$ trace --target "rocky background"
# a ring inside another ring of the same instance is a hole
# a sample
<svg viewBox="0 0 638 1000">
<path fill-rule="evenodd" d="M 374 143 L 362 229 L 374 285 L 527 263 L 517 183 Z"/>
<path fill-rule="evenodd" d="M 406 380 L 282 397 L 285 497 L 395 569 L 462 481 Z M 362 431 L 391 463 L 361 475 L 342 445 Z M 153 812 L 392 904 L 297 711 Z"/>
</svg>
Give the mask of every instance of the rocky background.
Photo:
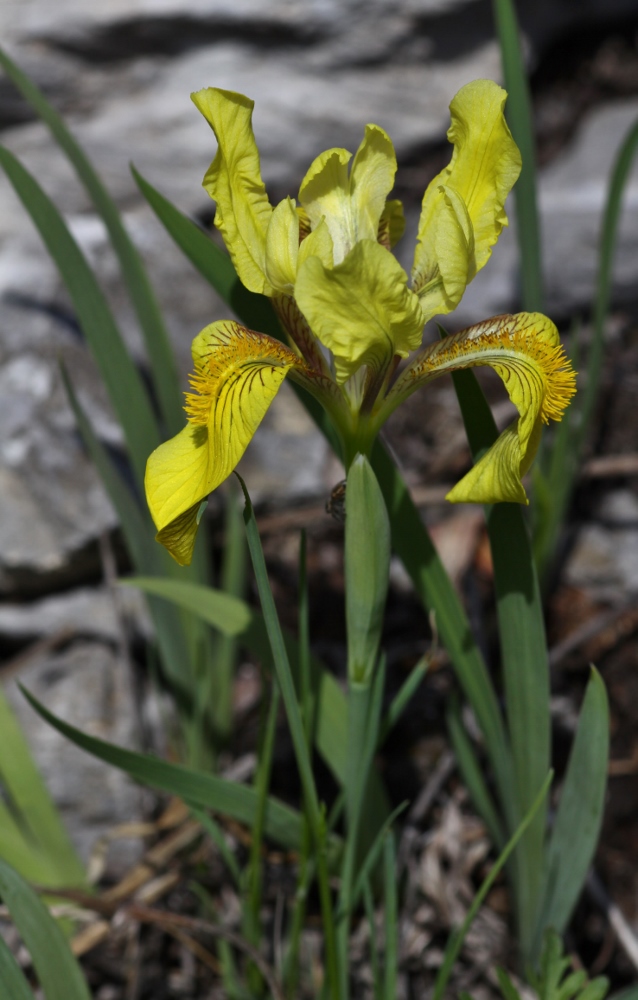
<svg viewBox="0 0 638 1000">
<path fill-rule="evenodd" d="M 271 200 L 294 193 L 313 156 L 329 146 L 357 147 L 366 121 L 382 124 L 395 141 L 400 166 L 396 193 L 405 200 L 408 228 L 399 252 L 410 263 L 421 192 L 450 155 L 445 137 L 449 101 L 462 84 L 477 77 L 501 78 L 489 1 L 469 0 L 192 0 L 187 9 L 172 0 L 106 0 L 98 5 L 72 0 L 5 0 L 0 6 L 1 42 L 61 111 L 100 170 L 146 260 L 169 324 L 183 372 L 188 369 L 190 341 L 200 328 L 226 311 L 169 240 L 140 197 L 129 173 L 129 161 L 182 209 L 208 226 L 213 210 L 200 181 L 215 151 L 213 136 L 189 100 L 189 92 L 211 84 L 241 91 L 256 99 L 254 123 Z M 107 738 L 134 745 L 138 729 L 129 673 L 120 649 L 123 618 L 143 635 L 148 628 L 140 599 L 131 596 L 116 610 L 108 581 L 117 543 L 114 514 L 79 441 L 59 377 L 58 360 L 63 358 L 100 437 L 117 450 L 121 436 L 55 270 L 8 182 L 0 175 L 0 653 L 7 659 L 3 676 L 45 775 L 85 858 L 103 830 L 135 815 L 140 799 L 119 774 L 108 771 L 40 727 L 13 687 L 17 675 L 51 708 Z M 611 163 L 628 128 L 638 117 L 638 17 L 635 0 L 524 0 L 519 6 L 532 76 L 540 162 L 540 200 L 549 315 L 566 325 L 574 315 L 587 318 L 593 294 L 600 222 Z M 389 432 L 448 562 L 459 580 L 476 554 L 481 529 L 475 511 L 445 512 L 435 485 L 454 477 L 467 459 L 451 389 L 442 384 L 426 403 L 416 402 Z M 0 77 L 0 125 L 3 143 L 25 162 L 63 211 L 74 234 L 103 281 L 127 340 L 143 365 L 141 343 L 103 227 L 48 133 L 6 80 Z M 303 503 L 320 509 L 340 471 L 285 385 L 244 462 L 251 489 L 265 513 Z M 616 480 L 585 509 L 567 572 L 569 585 L 612 608 L 638 591 L 638 497 L 627 476 Z M 615 272 L 614 311 L 608 330 L 617 411 L 610 447 L 620 453 L 636 453 L 635 400 L 638 361 L 627 332 L 638 304 L 638 167 L 629 184 Z M 452 322 L 459 326 L 518 306 L 517 260 L 513 218 L 490 263 L 473 284 Z"/>
</svg>

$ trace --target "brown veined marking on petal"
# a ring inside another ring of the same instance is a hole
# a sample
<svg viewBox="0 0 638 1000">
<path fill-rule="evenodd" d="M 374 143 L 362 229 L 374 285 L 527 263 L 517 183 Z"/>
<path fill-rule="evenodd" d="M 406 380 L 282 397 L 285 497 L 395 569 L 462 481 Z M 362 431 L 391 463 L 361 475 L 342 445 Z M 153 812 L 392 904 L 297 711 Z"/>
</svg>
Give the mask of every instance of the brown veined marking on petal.
<svg viewBox="0 0 638 1000">
<path fill-rule="evenodd" d="M 299 220 L 299 244 L 309 235 L 312 230 L 310 219 L 305 209 L 301 206 L 297 206 L 296 210 Z"/>
<path fill-rule="evenodd" d="M 278 295 L 273 298 L 273 304 L 279 318 L 293 345 L 310 367 L 322 375 L 329 377 L 329 367 L 318 343 L 308 323 L 291 296 Z"/>
<path fill-rule="evenodd" d="M 189 421 L 195 425 L 207 425 L 212 406 L 224 389 L 224 398 L 222 409 L 216 416 L 223 416 L 225 408 L 235 390 L 233 386 L 238 382 L 240 393 L 253 383 L 255 376 L 259 374 L 263 385 L 262 371 L 264 367 L 292 367 L 298 363 L 296 356 L 280 342 L 269 336 L 251 331 L 237 323 L 230 322 L 224 327 L 215 329 L 215 340 L 209 346 L 209 350 L 196 364 L 196 372 L 188 377 L 192 391 L 185 393 L 185 410 Z M 254 370 L 246 380 L 246 367 L 253 367 Z M 232 406 L 229 430 L 234 418 Z M 230 348 L 230 358 L 227 353 Z"/>
<path fill-rule="evenodd" d="M 377 236 L 377 240 L 383 247 L 389 251 L 391 250 L 390 229 L 389 218 L 382 216 L 379 223 Z"/>
<path fill-rule="evenodd" d="M 529 379 L 532 373 L 542 382 L 543 389 L 540 416 L 544 424 L 551 420 L 560 421 L 564 411 L 576 391 L 576 375 L 561 343 L 551 345 L 535 334 L 535 324 L 531 322 L 508 332 L 506 328 L 513 325 L 513 316 L 502 316 L 478 324 L 469 336 L 467 331 L 462 331 L 430 346 L 421 361 L 410 369 L 408 377 L 417 379 L 442 373 L 441 366 L 450 370 L 481 365 L 498 365 L 515 377 Z"/>
</svg>

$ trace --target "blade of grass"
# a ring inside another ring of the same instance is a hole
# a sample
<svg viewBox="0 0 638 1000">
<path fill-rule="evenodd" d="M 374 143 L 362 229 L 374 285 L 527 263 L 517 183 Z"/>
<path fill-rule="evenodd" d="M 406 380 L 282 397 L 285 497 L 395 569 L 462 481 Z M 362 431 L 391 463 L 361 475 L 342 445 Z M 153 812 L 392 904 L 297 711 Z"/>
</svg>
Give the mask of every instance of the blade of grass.
<svg viewBox="0 0 638 1000">
<path fill-rule="evenodd" d="M 222 634 L 229 637 L 237 637 L 243 634 L 251 623 L 254 615 L 248 605 L 238 597 L 223 590 L 218 590 L 194 583 L 155 577 L 134 577 L 119 579 L 121 585 L 138 589 L 189 609 Z"/>
<path fill-rule="evenodd" d="M 306 741 L 302 717 L 298 702 L 285 644 L 268 579 L 266 567 L 252 504 L 246 487 L 242 479 L 235 473 L 242 487 L 245 499 L 244 521 L 246 526 L 248 545 L 271 648 L 274 666 L 287 717 L 303 791 L 304 803 L 317 853 L 317 868 L 326 953 L 327 976 L 336 1000 L 340 996 L 337 951 L 327 864 L 324 852 L 325 822 L 319 802 Z"/>
<path fill-rule="evenodd" d="M 85 751 L 128 773 L 134 780 L 177 796 L 187 802 L 231 817 L 251 826 L 256 816 L 257 798 L 255 789 L 180 765 L 168 763 L 158 758 L 128 750 L 86 734 L 53 715 L 27 691 L 21 688 L 24 695 L 37 713 L 55 729 Z M 265 821 L 265 832 L 269 837 L 286 847 L 297 848 L 300 842 L 301 820 L 299 813 L 270 796 Z"/>
<path fill-rule="evenodd" d="M 61 117 L 50 104 L 42 92 L 0 48 L 0 65 L 14 84 L 48 127 L 60 148 L 67 157 L 105 224 L 116 255 L 145 340 L 154 382 L 167 431 L 172 435 L 182 428 L 184 420 L 174 357 L 161 311 L 140 256 L 126 230 L 116 206 L 86 154 L 77 142 Z"/>
<path fill-rule="evenodd" d="M 430 665 L 429 655 L 425 655 L 415 664 L 391 702 L 381 726 L 379 734 L 378 746 L 381 746 L 400 718 L 425 677 Z"/>
<path fill-rule="evenodd" d="M 543 311 L 544 300 L 540 224 L 537 202 L 536 159 L 535 141 L 530 94 L 520 41 L 520 35 L 515 8 L 512 0 L 493 0 L 493 13 L 500 45 L 505 87 L 508 93 L 506 116 L 512 135 L 520 150 L 522 159 L 521 173 L 514 189 L 517 219 L 517 238 L 520 255 L 520 265 L 522 304 L 524 311 Z"/>
<path fill-rule="evenodd" d="M 609 707 L 604 684 L 598 672 L 592 668 L 564 781 L 560 801 L 546 854 L 543 905 L 539 914 L 537 930 L 537 950 L 548 927 L 554 928 L 560 935 L 564 932 L 585 881 L 597 844 L 603 815 L 609 756 Z"/>
<path fill-rule="evenodd" d="M 500 788 L 509 793 L 512 781 L 512 765 L 511 754 L 496 694 L 484 661 L 475 643 L 466 614 L 443 566 L 420 516 L 409 495 L 408 489 L 386 450 L 378 444 L 373 451 L 372 464 L 385 498 L 391 523 L 393 548 L 401 559 L 414 584 L 417 593 L 428 611 L 434 610 L 439 635 L 452 660 L 455 671 L 466 696 L 473 709 L 485 740 L 491 762 Z"/>
<path fill-rule="evenodd" d="M 383 983 L 381 973 L 381 964 L 379 958 L 379 951 L 377 943 L 377 931 L 373 896 L 368 879 L 364 884 L 363 893 L 364 907 L 368 923 L 370 946 L 370 958 L 374 996 L 374 1000 L 383 1000 Z"/>
<path fill-rule="evenodd" d="M 369 683 L 360 683 L 350 681 L 348 691 L 348 726 L 347 743 L 348 753 L 345 788 L 346 823 L 347 833 L 341 875 L 337 917 L 337 942 L 339 949 L 342 997 L 348 996 L 348 948 L 351 920 L 354 907 L 354 888 L 361 851 L 367 846 L 366 841 L 374 831 L 367 793 L 372 762 L 379 735 L 382 700 L 385 683 L 385 661 L 381 658 Z"/>
<path fill-rule="evenodd" d="M 520 817 L 528 811 L 550 763 L 549 671 L 542 604 L 529 536 L 520 505 L 500 502 L 487 511 L 487 523 L 493 563 L 508 728 L 514 765 L 514 778 L 509 787 L 499 787 L 501 807 L 507 819 L 510 832 L 517 827 Z M 541 805 L 515 856 L 519 938 L 526 959 L 531 960 L 530 952 L 542 887 L 542 877 L 547 810 Z M 452 376 L 473 457 L 475 462 L 496 439 L 497 431 L 489 406 L 472 371 L 461 371 Z"/>
<path fill-rule="evenodd" d="M 271 655 L 267 629 L 263 615 L 243 602 L 202 585 L 173 580 L 137 577 L 125 581 L 149 594 L 156 594 L 198 614 L 213 627 L 235 627 L 240 616 L 247 616 L 248 624 L 237 640 L 264 662 L 270 662 Z M 317 704 L 316 708 L 315 745 L 338 782 L 343 785 L 345 781 L 347 758 L 347 706 L 344 694 L 335 678 L 315 656 L 310 656 L 311 673 L 315 679 Z M 373 828 L 377 828 L 388 813 L 387 802 L 379 778 L 372 774 L 368 805 L 373 811 L 375 818 Z M 300 651 L 299 642 L 284 630 L 283 635 L 288 657 L 297 677 L 299 673 Z"/>
<path fill-rule="evenodd" d="M 313 673 L 311 659 L 309 632 L 309 608 L 307 572 L 306 533 L 303 529 L 300 538 L 299 571 L 298 623 L 299 636 L 299 683 L 300 699 L 309 752 L 314 742 L 315 726 L 315 694 L 313 690 L 312 677 Z"/>
<path fill-rule="evenodd" d="M 41 986 L 47 1000 L 90 1000 L 90 995 L 78 963 L 72 954 L 61 930 L 39 898 L 21 877 L 4 861 L 0 858 L 0 894 L 31 956 Z"/>
<path fill-rule="evenodd" d="M 461 720 L 458 704 L 453 700 L 448 709 L 446 717 L 450 738 L 459 769 L 470 794 L 475 807 L 485 823 L 495 845 L 500 849 L 504 846 L 506 840 L 502 822 L 486 783 L 475 752 Z"/>
<path fill-rule="evenodd" d="M 495 880 L 546 798 L 554 773 L 550 771 L 546 778 L 531 807 L 497 859 L 476 895 L 460 928 L 451 935 L 446 948 L 443 962 L 437 976 L 434 989 L 433 1000 L 442 1000 L 452 970 L 457 959 L 468 931 L 482 904 L 489 892 Z"/>
<path fill-rule="evenodd" d="M 34 1000 L 34 996 L 19 966 L 4 940 L 0 935 L 0 995 L 15 1000 Z"/>
<path fill-rule="evenodd" d="M 258 757 L 258 767 L 254 784 L 257 800 L 256 813 L 251 832 L 251 843 L 246 874 L 249 887 L 245 906 L 244 927 L 244 937 L 258 948 L 261 942 L 260 913 L 262 901 L 263 880 L 262 869 L 262 853 L 265 818 L 272 771 L 277 720 L 280 699 L 278 686 L 276 682 L 271 685 L 271 695 Z M 251 963 L 248 970 L 248 980 L 253 993 L 260 993 L 263 981 L 258 969 Z"/>
<path fill-rule="evenodd" d="M 394 1000 L 397 996 L 399 951 L 398 930 L 398 889 L 396 879 L 396 853 L 393 833 L 388 830 L 384 842 L 384 895 L 385 951 L 384 974 L 384 994 L 385 1000 Z"/>
<path fill-rule="evenodd" d="M 48 871 L 39 873 L 45 875 L 44 886 L 85 886 L 86 878 L 83 866 L 73 847 L 34 761 L 27 742 L 3 691 L 0 686 L 0 730 L 1 736 L 0 757 L 0 775 L 6 796 L 9 800 L 22 828 L 22 834 L 26 842 L 36 846 L 40 862 L 45 861 Z M 20 872 L 27 878 L 33 877 L 28 868 Z"/>
<path fill-rule="evenodd" d="M 377 833 L 369 848 L 359 869 L 352 893 L 352 907 L 356 908 L 374 871 L 384 849 L 386 837 L 396 820 L 405 810 L 409 804 L 406 800 L 393 810 Z"/>
<path fill-rule="evenodd" d="M 212 657 L 207 666 L 199 697 L 203 709 L 209 712 L 216 737 L 224 744 L 231 735 L 233 720 L 233 679 L 237 656 L 237 643 L 234 636 L 227 634 L 221 629 L 222 634 L 215 637 L 212 646 Z M 223 560 L 221 576 L 221 589 L 226 595 L 241 599 L 246 589 L 246 561 L 245 538 L 240 508 L 234 490 L 227 490 L 225 498 L 225 527 Z"/>
<path fill-rule="evenodd" d="M 150 452 L 161 442 L 145 386 L 127 351 L 107 302 L 83 254 L 68 228 L 60 212 L 35 179 L 8 150 L 0 147 L 0 164 L 35 225 L 58 269 L 72 301 L 80 325 L 109 393 L 115 412 L 124 432 L 138 484 L 143 484 L 146 461 Z"/>
<path fill-rule="evenodd" d="M 596 403 L 603 366 L 604 336 L 604 327 L 611 299 L 613 268 L 623 197 L 635 156 L 638 150 L 638 121 L 629 131 L 624 140 L 613 167 L 604 214 L 600 242 L 599 263 L 593 321 L 593 336 L 588 359 L 586 384 L 582 394 L 581 420 L 577 442 L 577 450 L 580 456 Z"/>
<path fill-rule="evenodd" d="M 226 843 L 223 831 L 217 822 L 203 810 L 191 803 L 188 803 L 190 811 L 194 817 L 200 824 L 218 849 L 226 866 L 231 874 L 236 888 L 239 889 L 241 885 L 241 873 L 238 862 Z"/>
<path fill-rule="evenodd" d="M 20 817 L 12 813 L 4 803 L 0 801 L 0 856 L 28 880 L 47 887 L 61 886 L 65 884 L 61 879 L 51 877 L 55 874 L 55 860 L 50 857 L 30 835 L 30 831 L 19 824 Z"/>
</svg>

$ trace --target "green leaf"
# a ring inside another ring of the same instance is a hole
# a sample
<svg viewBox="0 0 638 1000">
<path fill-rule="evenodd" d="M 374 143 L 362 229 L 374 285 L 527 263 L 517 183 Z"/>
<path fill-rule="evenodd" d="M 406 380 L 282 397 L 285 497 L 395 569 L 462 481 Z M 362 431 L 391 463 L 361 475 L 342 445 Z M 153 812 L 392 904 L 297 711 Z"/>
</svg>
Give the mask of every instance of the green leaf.
<svg viewBox="0 0 638 1000">
<path fill-rule="evenodd" d="M 117 208 L 90 161 L 61 118 L 38 88 L 1 49 L 0 64 L 14 84 L 48 127 L 60 148 L 64 152 L 105 224 L 115 252 L 145 339 L 154 382 L 165 423 L 170 434 L 176 434 L 184 424 L 181 394 L 179 390 L 175 361 L 162 314 L 140 256 L 124 226 Z"/>
<path fill-rule="evenodd" d="M 37 895 L 5 861 L 0 860 L 0 894 L 31 956 L 41 986 L 47 1000 L 90 1000 L 90 995 L 78 964 L 71 952 L 61 930 Z M 8 994 L 13 1000 L 14 993 Z"/>
<path fill-rule="evenodd" d="M 493 561 L 500 643 L 508 728 L 515 774 L 506 785 L 499 784 L 500 803 L 510 831 L 515 828 L 520 817 L 528 811 L 549 767 L 550 757 L 549 672 L 541 595 L 528 533 L 520 505 L 500 502 L 487 511 L 487 524 Z M 527 959 L 532 960 L 531 947 L 541 894 L 547 808 L 541 805 L 518 850 L 514 862 L 520 945 Z M 453 379 L 471 449 L 475 462 L 496 439 L 497 432 L 489 406 L 472 371 L 455 373 Z"/>
<path fill-rule="evenodd" d="M 390 830 L 386 835 L 384 847 L 384 898 L 385 946 L 384 979 L 384 1000 L 396 1000 L 397 995 L 399 956 L 399 917 L 395 843 L 393 834 Z"/>
<path fill-rule="evenodd" d="M 553 772 L 550 771 L 525 817 L 502 851 L 483 882 L 472 903 L 460 928 L 452 933 L 445 950 L 444 959 L 436 978 L 433 996 L 433 1000 L 440 1000 L 443 996 L 451 973 L 468 931 L 484 900 L 487 896 L 497 876 L 504 866 L 544 801 L 550 788 Z"/>
<path fill-rule="evenodd" d="M 498 980 L 501 991 L 505 1000 L 521 1000 L 520 994 L 512 982 L 510 978 L 504 969 L 497 967 L 496 970 Z"/>
<path fill-rule="evenodd" d="M 525 311 L 543 311 L 544 299 L 539 215 L 537 204 L 536 162 L 535 139 L 529 88 L 520 40 L 520 34 L 513 0 L 493 0 L 493 9 L 500 46 L 505 85 L 508 95 L 506 110 L 507 118 L 512 135 L 520 150 L 522 159 L 522 170 L 514 190 L 517 219 L 517 238 L 521 260 L 520 269 L 522 292 L 522 304 Z"/>
<path fill-rule="evenodd" d="M 127 351 L 106 300 L 89 265 L 59 211 L 35 179 L 8 150 L 0 147 L 0 164 L 37 228 L 60 273 L 73 304 L 78 320 L 107 388 L 116 414 L 123 428 L 138 482 L 143 483 L 147 457 L 160 442 L 158 431 L 144 384 Z"/>
<path fill-rule="evenodd" d="M 593 667 L 570 756 L 554 826 L 547 850 L 544 878 L 544 898 L 536 933 L 539 942 L 546 928 L 551 927 L 560 933 L 564 931 L 580 894 L 596 848 L 603 814 L 609 755 L 609 708 L 604 684 L 598 672 Z"/>
<path fill-rule="evenodd" d="M 34 1000 L 34 996 L 19 966 L 4 940 L 0 935 L 0 995 L 11 1000 Z"/>
<path fill-rule="evenodd" d="M 346 620 L 348 643 L 348 676 L 351 682 L 368 684 L 377 661 L 388 587 L 390 559 L 390 527 L 386 507 L 378 482 L 367 458 L 359 453 L 348 469 L 346 499 L 348 513 L 345 526 L 345 551 Z"/>
<path fill-rule="evenodd" d="M 244 519 L 248 545 L 270 645 L 275 672 L 285 709 L 302 787 L 305 812 L 315 846 L 317 858 L 317 870 L 326 954 L 327 980 L 335 996 L 339 996 L 339 970 L 331 896 L 328 879 L 328 872 L 324 850 L 325 820 L 319 801 L 302 719 L 285 643 L 268 578 L 265 561 L 252 505 L 246 486 L 240 476 L 235 473 L 241 485 L 245 499 Z"/>
<path fill-rule="evenodd" d="M 604 338 L 604 328 L 610 304 L 613 274 L 613 266 L 617 245 L 617 239 L 624 193 L 631 174 L 631 170 L 638 148 L 638 121 L 628 132 L 617 155 L 612 172 L 604 214 L 600 241 L 599 262 L 593 320 L 593 335 L 588 358 L 587 377 L 581 404 L 581 421 L 577 450 L 580 455 L 596 403 L 603 366 Z"/>
<path fill-rule="evenodd" d="M 458 704 L 453 700 L 446 715 L 450 738 L 459 769 L 470 794 L 475 807 L 485 823 L 496 846 L 502 848 L 506 840 L 503 829 L 502 823 L 484 778 L 475 752 L 461 720 Z"/>
<path fill-rule="evenodd" d="M 242 600 L 228 593 L 198 584 L 167 579 L 159 577 L 130 577 L 119 581 L 122 585 L 134 587 L 144 592 L 181 605 L 221 632 L 224 636 L 235 637 L 241 635 L 248 627 L 253 617 L 247 604 Z"/>
<path fill-rule="evenodd" d="M 3 788 L 3 798 L 10 803 L 10 810 L 3 804 L 4 819 L 0 819 L 0 855 L 14 864 L 25 878 L 36 880 L 47 887 L 76 885 L 83 886 L 86 880 L 83 866 L 72 845 L 40 774 L 34 762 L 27 742 L 0 686 L 0 778 Z"/>
<path fill-rule="evenodd" d="M 43 719 L 75 744 L 100 759 L 124 771 L 141 783 L 169 793 L 197 806 L 210 809 L 250 825 L 254 822 L 257 805 L 257 796 L 253 788 L 183 766 L 166 762 L 158 758 L 128 750 L 87 735 L 53 715 L 26 690 L 21 688 L 28 701 Z M 299 813 L 271 797 L 268 801 L 265 823 L 265 834 L 282 845 L 291 848 L 299 847 L 301 832 L 301 818 Z"/>
<path fill-rule="evenodd" d="M 372 464 L 385 498 L 391 525 L 393 549 L 401 559 L 426 609 L 435 613 L 436 627 L 451 658 L 456 674 L 481 728 L 500 789 L 510 789 L 512 780 L 511 755 L 496 694 L 484 661 L 476 644 L 465 612 L 404 482 L 386 450 L 378 443 L 373 450 Z"/>
</svg>

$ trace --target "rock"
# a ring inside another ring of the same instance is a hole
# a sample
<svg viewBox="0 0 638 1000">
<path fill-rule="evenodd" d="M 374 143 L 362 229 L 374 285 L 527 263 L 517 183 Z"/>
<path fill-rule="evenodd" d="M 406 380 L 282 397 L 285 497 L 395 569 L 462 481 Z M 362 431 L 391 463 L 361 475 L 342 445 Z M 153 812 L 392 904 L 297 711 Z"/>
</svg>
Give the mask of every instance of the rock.
<svg viewBox="0 0 638 1000">
<path fill-rule="evenodd" d="M 112 594 L 107 587 L 92 588 L 85 587 L 22 604 L 0 603 L 0 635 L 19 641 L 35 639 L 66 630 L 79 636 L 95 638 L 115 643 L 121 640 L 120 625 Z M 118 601 L 128 624 L 132 623 L 137 633 L 150 638 L 152 627 L 141 592 L 128 587 L 120 587 L 118 591 Z"/>
<path fill-rule="evenodd" d="M 597 599 L 616 603 L 627 599 L 627 594 L 638 593 L 638 498 L 628 489 L 614 491 L 606 495 L 600 505 L 595 523 L 586 524 L 581 530 L 566 567 L 566 581 L 576 586 L 585 587 L 592 591 Z"/>
<path fill-rule="evenodd" d="M 547 286 L 548 310 L 560 316 L 566 316 L 571 310 L 589 306 L 593 298 L 599 259 L 599 239 L 613 165 L 624 139 L 638 117 L 638 98 L 604 104 L 589 112 L 569 149 L 542 172 L 540 191 L 545 279 Z M 622 217 L 614 264 L 614 289 L 616 298 L 635 302 L 638 259 L 638 163 L 634 162 L 623 200 Z"/>
<path fill-rule="evenodd" d="M 76 848 L 86 863 L 98 839 L 119 824 L 141 819 L 140 791 L 122 772 L 101 762 L 78 748 L 42 720 L 28 704 L 12 680 L 6 683 L 5 690 L 28 741 L 37 764 Z M 133 696 L 127 668 L 108 647 L 100 643 L 83 641 L 73 644 L 66 651 L 47 656 L 21 669 L 17 679 L 54 713 L 88 734 L 134 749 L 136 727 Z M 139 841 L 122 840 L 114 842 L 109 851 L 109 872 L 114 875 L 123 873 L 139 856 Z"/>
</svg>

